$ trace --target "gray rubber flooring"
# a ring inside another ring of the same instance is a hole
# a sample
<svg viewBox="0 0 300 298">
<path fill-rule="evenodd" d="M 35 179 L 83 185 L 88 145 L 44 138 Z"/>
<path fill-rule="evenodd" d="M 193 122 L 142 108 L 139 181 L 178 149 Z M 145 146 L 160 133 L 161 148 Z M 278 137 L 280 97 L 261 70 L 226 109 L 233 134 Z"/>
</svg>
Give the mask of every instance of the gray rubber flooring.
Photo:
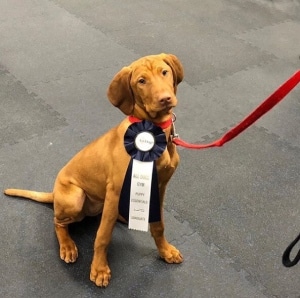
<svg viewBox="0 0 300 298">
<path fill-rule="evenodd" d="M 11 1 L 0 0 L 0 174 L 1 188 L 14 187 L 50 191 L 58 171 L 78 150 L 122 120 L 124 116 L 110 104 L 106 97 L 106 90 L 113 75 L 123 67 L 141 56 L 163 52 L 177 54 L 185 69 L 185 80 L 179 85 L 176 127 L 183 139 L 196 143 L 213 141 L 242 119 L 300 67 L 300 2 L 295 0 L 214 0 L 107 1 L 97 0 L 33 0 Z M 300 133 L 300 90 L 298 86 L 284 101 L 240 136 L 221 148 L 198 151 L 179 149 L 182 163 L 169 184 L 165 206 L 167 236 L 183 253 L 186 261 L 180 265 L 168 265 L 159 259 L 150 233 L 130 231 L 120 223 L 116 225 L 109 251 L 109 260 L 112 271 L 112 281 L 107 289 L 98 288 L 88 279 L 93 250 L 93 243 L 100 218 L 91 218 L 70 227 L 79 249 L 79 260 L 74 264 L 65 264 L 60 260 L 53 225 L 52 207 L 20 199 L 12 199 L 0 194 L 0 297 L 224 297 L 300 297 L 300 265 L 287 269 L 281 265 L 282 252 L 288 244 L 300 231 Z"/>
</svg>

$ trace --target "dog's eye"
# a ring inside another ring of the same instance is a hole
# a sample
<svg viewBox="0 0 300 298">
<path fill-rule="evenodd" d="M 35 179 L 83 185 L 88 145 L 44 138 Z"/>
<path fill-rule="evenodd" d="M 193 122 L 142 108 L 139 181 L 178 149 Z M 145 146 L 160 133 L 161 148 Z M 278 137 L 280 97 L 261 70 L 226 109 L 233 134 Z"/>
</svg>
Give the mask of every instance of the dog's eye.
<svg viewBox="0 0 300 298">
<path fill-rule="evenodd" d="M 162 72 L 163 76 L 166 76 L 168 72 L 167 70 L 163 70 Z"/>
<path fill-rule="evenodd" d="M 147 81 L 143 78 L 141 78 L 137 81 L 141 84 L 145 84 L 146 82 Z"/>
</svg>

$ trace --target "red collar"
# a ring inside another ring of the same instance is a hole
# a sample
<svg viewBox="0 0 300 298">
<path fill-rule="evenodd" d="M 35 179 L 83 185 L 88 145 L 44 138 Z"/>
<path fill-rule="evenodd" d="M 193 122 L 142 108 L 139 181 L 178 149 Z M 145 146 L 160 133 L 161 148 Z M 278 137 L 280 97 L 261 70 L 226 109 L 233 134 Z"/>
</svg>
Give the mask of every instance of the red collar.
<svg viewBox="0 0 300 298">
<path fill-rule="evenodd" d="M 171 116 L 171 118 L 166 121 L 159 123 L 152 122 L 156 125 L 162 128 L 162 129 L 166 129 L 171 126 L 173 121 Z M 132 123 L 141 122 L 142 120 L 132 115 L 130 115 L 129 117 L 128 115 L 128 120 Z"/>
</svg>

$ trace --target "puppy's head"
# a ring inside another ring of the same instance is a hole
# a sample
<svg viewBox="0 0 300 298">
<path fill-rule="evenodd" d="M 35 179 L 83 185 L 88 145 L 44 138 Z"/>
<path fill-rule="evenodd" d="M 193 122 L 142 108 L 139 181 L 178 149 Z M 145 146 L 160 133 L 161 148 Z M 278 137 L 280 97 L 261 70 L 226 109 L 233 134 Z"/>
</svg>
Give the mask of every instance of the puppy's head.
<svg viewBox="0 0 300 298">
<path fill-rule="evenodd" d="M 114 77 L 108 89 L 108 97 L 112 104 L 120 109 L 125 115 L 134 115 L 144 119 L 156 121 L 164 121 L 166 117 L 170 117 L 173 108 L 177 103 L 176 93 L 177 85 L 183 80 L 183 68 L 179 60 L 176 56 L 169 54 L 161 54 L 159 55 L 153 55 L 144 57 L 134 62 L 130 65 L 121 69 Z"/>
</svg>

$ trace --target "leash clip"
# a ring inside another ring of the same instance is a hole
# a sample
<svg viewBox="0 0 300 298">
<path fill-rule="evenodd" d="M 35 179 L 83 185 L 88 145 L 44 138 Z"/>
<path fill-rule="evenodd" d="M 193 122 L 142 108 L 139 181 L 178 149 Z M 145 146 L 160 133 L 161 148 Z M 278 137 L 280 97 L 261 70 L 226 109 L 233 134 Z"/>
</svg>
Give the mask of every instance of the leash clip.
<svg viewBox="0 0 300 298">
<path fill-rule="evenodd" d="M 173 114 L 172 119 L 172 129 L 171 140 L 176 139 L 174 138 L 179 138 L 179 134 L 177 132 L 176 134 L 175 124 L 174 124 L 177 118 L 175 113 L 171 113 Z"/>
</svg>

